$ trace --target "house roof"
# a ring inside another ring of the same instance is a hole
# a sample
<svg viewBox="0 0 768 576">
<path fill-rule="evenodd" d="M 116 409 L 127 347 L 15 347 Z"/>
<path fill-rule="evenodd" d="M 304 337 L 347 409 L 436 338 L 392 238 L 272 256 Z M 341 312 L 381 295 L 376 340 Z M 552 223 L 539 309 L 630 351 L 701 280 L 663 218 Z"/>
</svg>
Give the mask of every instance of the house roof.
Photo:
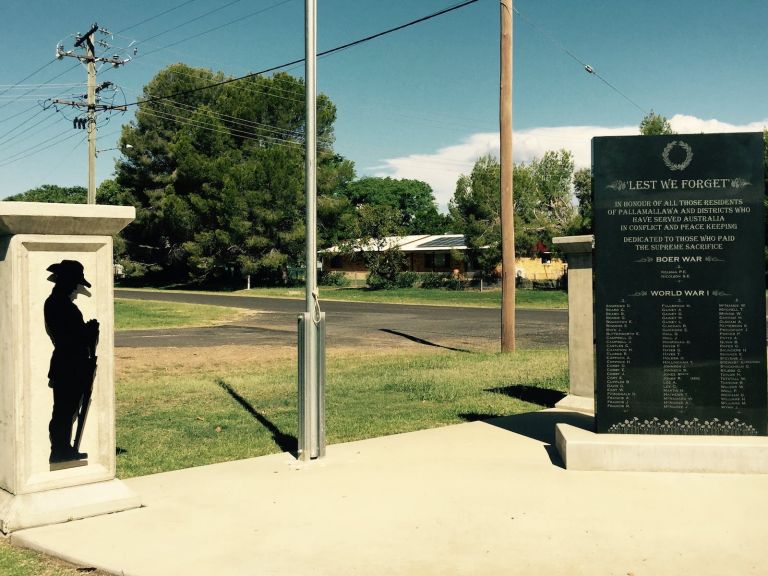
<svg viewBox="0 0 768 576">
<path fill-rule="evenodd" d="M 467 249 L 465 235 L 453 234 L 446 234 L 439 236 L 431 236 L 417 243 L 413 250 L 450 250 L 452 249 L 463 250 Z"/>
<path fill-rule="evenodd" d="M 361 247 L 357 242 L 354 252 L 363 252 L 378 251 L 381 244 L 384 250 L 397 247 L 404 252 L 416 252 L 425 251 L 434 252 L 456 250 L 467 250 L 465 237 L 461 234 L 444 234 L 442 235 L 422 235 L 392 236 L 384 238 L 381 243 L 370 241 Z M 328 253 L 337 253 L 341 251 L 338 245 L 322 251 Z"/>
</svg>

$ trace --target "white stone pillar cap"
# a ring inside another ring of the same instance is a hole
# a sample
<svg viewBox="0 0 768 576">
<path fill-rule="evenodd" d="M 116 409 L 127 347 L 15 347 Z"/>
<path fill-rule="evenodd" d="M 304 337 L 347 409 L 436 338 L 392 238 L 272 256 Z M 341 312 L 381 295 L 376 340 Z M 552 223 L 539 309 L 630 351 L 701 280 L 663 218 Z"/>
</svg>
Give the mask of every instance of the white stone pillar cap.
<svg viewBox="0 0 768 576">
<path fill-rule="evenodd" d="M 594 248 L 594 235 L 580 235 L 576 236 L 554 237 L 553 244 L 561 253 L 586 253 L 591 252 Z"/>
<path fill-rule="evenodd" d="M 0 236 L 22 234 L 75 235 L 97 235 L 110 236 L 116 234 L 135 219 L 136 212 L 134 207 L 128 206 L 27 202 L 0 201 Z"/>
</svg>

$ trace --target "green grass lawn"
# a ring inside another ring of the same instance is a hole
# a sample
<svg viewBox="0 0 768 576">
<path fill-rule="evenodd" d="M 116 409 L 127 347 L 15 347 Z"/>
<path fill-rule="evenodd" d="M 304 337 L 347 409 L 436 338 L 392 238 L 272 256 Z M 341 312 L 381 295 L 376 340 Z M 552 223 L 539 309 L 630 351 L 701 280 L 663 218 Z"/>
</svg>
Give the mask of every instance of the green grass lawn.
<svg viewBox="0 0 768 576">
<path fill-rule="evenodd" d="M 501 289 L 479 291 L 474 289 L 461 291 L 416 288 L 385 290 L 371 290 L 364 288 L 323 287 L 320 288 L 320 299 L 368 302 L 483 307 L 496 308 L 501 306 Z M 559 290 L 518 290 L 516 292 L 516 307 L 525 308 L 548 308 L 567 309 L 567 293 Z M 293 298 L 304 298 L 305 292 L 301 286 L 294 288 L 258 288 L 237 292 L 238 294 L 259 296 Z"/>
<path fill-rule="evenodd" d="M 118 477 L 129 477 L 295 449 L 297 422 L 295 357 L 264 359 L 256 357 L 233 365 L 211 361 L 190 368 L 182 360 L 173 365 L 126 370 L 117 381 L 117 411 Z M 537 410 L 567 390 L 566 349 L 519 351 L 511 354 L 434 351 L 399 353 L 366 352 L 331 354 L 328 359 L 326 393 L 327 443 L 337 443 L 458 423 L 469 420 Z"/>
<path fill-rule="evenodd" d="M 0 575 L 5 576 L 73 576 L 85 574 L 90 574 L 94 576 L 106 576 L 106 573 L 88 568 L 83 569 L 33 551 L 12 546 L 7 538 L 0 538 Z"/>
<path fill-rule="evenodd" d="M 243 310 L 218 306 L 123 299 L 115 299 L 115 326 L 117 330 L 136 329 L 169 328 L 212 325 L 234 320 L 245 313 Z"/>
</svg>

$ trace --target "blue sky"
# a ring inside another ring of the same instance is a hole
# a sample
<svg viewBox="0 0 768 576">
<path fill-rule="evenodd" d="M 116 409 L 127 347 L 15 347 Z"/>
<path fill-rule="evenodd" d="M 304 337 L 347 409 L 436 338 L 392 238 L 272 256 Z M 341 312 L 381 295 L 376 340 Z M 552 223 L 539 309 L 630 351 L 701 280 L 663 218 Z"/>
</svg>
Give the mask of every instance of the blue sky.
<svg viewBox="0 0 768 576">
<path fill-rule="evenodd" d="M 527 161 L 551 149 L 571 149 L 579 166 L 589 166 L 589 140 L 592 136 L 634 133 L 645 111 L 652 109 L 670 118 L 677 132 L 761 130 L 768 125 L 767 2 L 760 0 L 515 0 L 513 117 L 516 161 Z M 40 108 L 45 99 L 84 92 L 85 72 L 73 59 L 53 60 L 57 42 L 71 49 L 74 33 L 87 31 L 94 21 L 116 34 L 108 40 L 114 49 L 139 48 L 135 58 L 123 68 L 100 71 L 99 81 L 111 80 L 121 87 L 128 102 L 135 101 L 143 86 L 163 67 L 179 61 L 237 76 L 303 57 L 304 0 L 176 0 L 94 4 L 86 10 L 52 1 L 4 0 L 0 31 L 5 55 L 0 74 L 0 198 L 44 184 L 86 185 L 87 161 L 84 132 L 71 129 L 72 111 Z M 447 204 L 459 174 L 468 172 L 478 155 L 498 152 L 498 48 L 499 6 L 497 0 L 479 0 L 473 5 L 319 60 L 317 89 L 329 95 L 338 108 L 335 150 L 355 162 L 357 174 L 417 178 L 430 182 L 442 207 Z M 452 6 L 460 0 L 318 0 L 318 50 L 322 51 Z M 113 117 L 99 129 L 99 150 L 116 147 L 120 125 L 130 120 L 131 112 Z M 97 159 L 97 181 L 112 176 L 116 151 L 103 151 Z M 302 65 L 287 71 L 302 76 Z M 583 70 L 588 63 L 600 77 Z"/>
</svg>

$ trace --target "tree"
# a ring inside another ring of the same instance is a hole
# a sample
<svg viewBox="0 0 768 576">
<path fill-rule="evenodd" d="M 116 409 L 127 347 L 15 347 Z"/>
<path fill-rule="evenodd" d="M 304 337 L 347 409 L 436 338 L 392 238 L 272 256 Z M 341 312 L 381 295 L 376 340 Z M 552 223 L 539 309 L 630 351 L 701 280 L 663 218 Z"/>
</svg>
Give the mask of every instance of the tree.
<svg viewBox="0 0 768 576">
<path fill-rule="evenodd" d="M 576 214 L 572 201 L 571 186 L 574 165 L 570 151 L 547 151 L 542 158 L 515 165 L 513 175 L 515 221 L 515 249 L 517 254 L 532 254 L 539 242 L 549 245 L 553 236 L 568 233 L 573 227 Z M 460 232 L 465 234 L 469 249 L 469 255 L 485 273 L 491 273 L 501 260 L 500 175 L 500 166 L 497 159 L 492 156 L 484 156 L 477 160 L 470 175 L 462 175 L 457 182 L 456 191 L 449 205 L 449 210 Z"/>
<path fill-rule="evenodd" d="M 130 257 L 161 271 L 168 280 L 204 282 L 238 282 L 247 273 L 264 282 L 286 281 L 288 267 L 304 264 L 304 81 L 281 72 L 269 78 L 256 76 L 210 88 L 212 84 L 228 80 L 222 73 L 175 64 L 159 72 L 145 88 L 134 121 L 124 127 L 119 146 L 125 153 L 116 168 L 116 182 L 129 193 L 137 210 L 136 223 L 125 231 Z M 321 234 L 331 241 L 335 236 L 328 228 L 344 208 L 343 204 L 326 199 L 355 176 L 353 164 L 332 152 L 335 107 L 325 95 L 319 95 L 317 117 L 318 139 L 318 204 L 321 208 Z"/>
<path fill-rule="evenodd" d="M 553 236 L 569 234 L 574 227 L 574 220 L 577 216 L 572 197 L 572 184 L 574 165 L 571 153 L 565 150 L 547 151 L 540 159 L 534 159 L 529 164 L 521 163 L 515 167 L 514 183 L 515 205 L 515 234 L 516 254 L 535 254 L 537 246 L 542 243 L 550 247 Z"/>
<path fill-rule="evenodd" d="M 457 181 L 455 193 L 449 204 L 449 211 L 460 232 L 465 235 L 468 249 L 468 257 L 479 266 L 483 273 L 490 275 L 501 260 L 500 165 L 497 159 L 489 154 L 478 159 L 469 175 L 461 175 Z"/>
<path fill-rule="evenodd" d="M 641 135 L 670 135 L 675 133 L 672 129 L 670 124 L 666 117 L 655 113 L 651 110 L 642 120 L 639 127 Z"/>
<path fill-rule="evenodd" d="M 406 263 L 405 257 L 397 244 L 393 242 L 393 238 L 402 235 L 404 231 L 401 221 L 402 216 L 400 211 L 393 206 L 369 204 L 363 204 L 357 208 L 355 221 L 352 231 L 354 240 L 348 242 L 343 245 L 343 250 L 348 254 L 360 253 L 369 272 L 367 282 L 370 287 L 376 289 L 394 287 L 400 274 L 404 269 Z"/>
<path fill-rule="evenodd" d="M 50 184 L 46 184 L 41 186 L 16 195 L 10 196 L 4 200 L 9 201 L 40 202 L 61 203 L 87 203 L 87 192 L 86 188 L 81 186 L 65 187 Z"/>
<path fill-rule="evenodd" d="M 578 211 L 580 219 L 576 227 L 576 233 L 583 234 L 587 234 L 592 233 L 593 227 L 592 176 L 591 169 L 587 168 L 583 168 L 575 172 L 573 178 L 573 183 L 575 195 L 578 202 Z"/>
<path fill-rule="evenodd" d="M 366 204 L 392 207 L 400 211 L 401 224 L 406 234 L 439 234 L 447 231 L 447 219 L 439 214 L 432 189 L 428 184 L 422 181 L 409 179 L 398 179 L 374 177 L 366 177 L 348 184 L 341 192 L 349 201 L 351 205 L 356 206 Z"/>
<path fill-rule="evenodd" d="M 43 202 L 50 203 L 87 203 L 87 189 L 82 186 L 63 187 L 51 184 L 47 184 L 4 199 L 7 201 Z M 96 204 L 107 204 L 111 205 L 130 204 L 129 196 L 112 180 L 106 179 L 97 187 Z"/>
</svg>

